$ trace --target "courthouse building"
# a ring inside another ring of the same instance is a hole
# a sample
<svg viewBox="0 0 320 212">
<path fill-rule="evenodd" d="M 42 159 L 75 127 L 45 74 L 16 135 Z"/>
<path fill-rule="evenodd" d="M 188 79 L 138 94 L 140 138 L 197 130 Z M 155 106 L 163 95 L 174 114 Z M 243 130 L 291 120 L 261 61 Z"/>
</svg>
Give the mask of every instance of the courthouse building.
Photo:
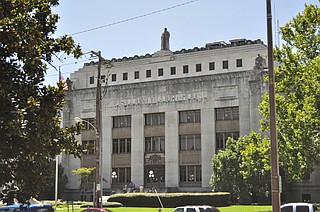
<svg viewBox="0 0 320 212">
<path fill-rule="evenodd" d="M 121 192 L 124 187 L 134 184 L 137 189 L 142 185 L 148 192 L 152 187 L 160 191 L 172 192 L 177 191 L 211 191 L 210 180 L 212 173 L 211 157 L 224 147 L 228 137 L 236 138 L 248 134 L 252 131 L 259 131 L 259 123 L 260 117 L 258 109 L 262 94 L 267 91 L 267 83 L 262 80 L 266 75 L 266 69 L 265 58 L 267 54 L 267 46 L 260 40 L 233 39 L 228 42 L 216 42 L 208 43 L 201 47 L 171 51 L 169 43 L 170 33 L 165 29 L 161 37 L 161 49 L 152 54 L 111 59 L 112 67 L 108 67 L 102 63 L 101 70 L 102 91 L 101 108 L 101 186 L 105 195 L 115 192 Z M 65 127 L 74 124 L 76 116 L 82 119 L 85 128 L 79 137 L 83 145 L 95 146 L 96 131 L 88 122 L 94 124 L 96 113 L 96 94 L 98 62 L 90 62 L 70 75 L 69 90 L 66 94 L 67 103 L 64 109 L 63 120 Z M 69 198 L 93 200 L 92 183 L 80 188 L 80 178 L 71 172 L 78 167 L 95 167 L 95 151 L 93 147 L 80 159 L 64 156 L 62 162 L 69 180 L 67 194 Z"/>
</svg>

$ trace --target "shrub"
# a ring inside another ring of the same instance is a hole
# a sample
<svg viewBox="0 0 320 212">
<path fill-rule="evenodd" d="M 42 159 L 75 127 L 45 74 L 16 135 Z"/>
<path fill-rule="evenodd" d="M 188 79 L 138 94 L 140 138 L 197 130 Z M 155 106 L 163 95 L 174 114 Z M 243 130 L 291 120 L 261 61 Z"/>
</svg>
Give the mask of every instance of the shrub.
<svg viewBox="0 0 320 212">
<path fill-rule="evenodd" d="M 230 193 L 223 192 L 215 193 L 161 193 L 157 194 L 153 193 L 138 193 L 116 194 L 111 196 L 108 201 L 120 202 L 123 206 L 128 207 L 150 207 L 161 208 L 161 203 L 160 205 L 159 199 L 160 199 L 164 207 L 176 207 L 184 205 L 202 205 L 221 206 L 225 206 L 229 205 L 229 201 Z"/>
</svg>

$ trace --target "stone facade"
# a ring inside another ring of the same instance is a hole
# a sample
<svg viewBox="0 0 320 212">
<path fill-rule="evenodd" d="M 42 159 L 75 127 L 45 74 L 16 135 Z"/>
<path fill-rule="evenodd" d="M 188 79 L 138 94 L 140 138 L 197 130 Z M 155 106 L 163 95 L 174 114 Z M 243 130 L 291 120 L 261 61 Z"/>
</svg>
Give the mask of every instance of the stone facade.
<svg viewBox="0 0 320 212">
<path fill-rule="evenodd" d="M 221 42 L 209 43 L 200 48 L 186 49 L 173 52 L 169 49 L 169 36 L 163 37 L 160 51 L 142 56 L 125 57 L 118 59 L 111 59 L 112 68 L 102 65 L 102 128 L 101 135 L 102 139 L 101 168 L 102 186 L 104 194 L 109 194 L 113 192 L 121 192 L 125 185 L 129 186 L 130 182 L 134 183 L 136 188 L 143 186 L 145 190 L 169 191 L 211 191 L 210 180 L 212 173 L 211 160 L 213 156 L 219 149 L 224 147 L 227 137 L 237 137 L 248 134 L 252 131 L 258 131 L 260 117 L 258 109 L 262 94 L 267 91 L 267 85 L 263 80 L 266 74 L 266 65 L 259 55 L 267 56 L 267 47 L 259 40 L 252 41 L 244 39 L 231 40 L 230 43 Z M 64 110 L 64 126 L 73 125 L 75 116 L 85 120 L 95 119 L 97 63 L 92 62 L 71 74 L 72 87 L 66 94 L 67 105 Z M 95 154 L 88 154 L 79 159 L 65 156 L 62 162 L 69 180 L 69 198 L 79 199 L 80 180 L 70 171 L 81 166 L 95 166 Z M 95 131 L 89 127 L 78 138 L 86 143 L 95 142 Z M 81 194 L 83 199 L 92 200 L 92 183 Z"/>
</svg>

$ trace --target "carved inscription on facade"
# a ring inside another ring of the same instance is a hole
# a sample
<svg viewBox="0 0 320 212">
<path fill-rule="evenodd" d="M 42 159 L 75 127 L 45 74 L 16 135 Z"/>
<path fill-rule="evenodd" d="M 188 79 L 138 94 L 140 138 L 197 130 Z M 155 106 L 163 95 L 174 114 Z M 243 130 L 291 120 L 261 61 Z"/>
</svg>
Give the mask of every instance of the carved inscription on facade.
<svg viewBox="0 0 320 212">
<path fill-rule="evenodd" d="M 183 102 L 202 102 L 207 100 L 208 96 L 207 92 L 203 92 L 198 92 L 185 94 L 181 94 L 167 95 L 151 97 L 138 97 L 125 99 L 117 100 L 110 101 L 108 106 L 109 108 L 118 107 L 136 106 L 141 105 L 142 105 L 163 104 Z"/>
</svg>

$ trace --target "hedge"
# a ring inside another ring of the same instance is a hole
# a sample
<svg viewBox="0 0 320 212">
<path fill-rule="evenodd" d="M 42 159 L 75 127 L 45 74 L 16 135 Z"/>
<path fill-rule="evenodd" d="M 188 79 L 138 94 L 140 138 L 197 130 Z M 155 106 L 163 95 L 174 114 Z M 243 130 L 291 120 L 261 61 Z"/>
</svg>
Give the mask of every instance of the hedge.
<svg viewBox="0 0 320 212">
<path fill-rule="evenodd" d="M 209 205 L 218 207 L 223 206 L 228 206 L 229 204 L 230 193 L 224 192 L 217 192 L 215 193 L 157 193 L 159 194 L 153 193 L 137 193 L 115 194 L 113 195 L 107 200 L 113 202 L 120 202 L 125 207 L 148 207 L 161 208 L 161 203 L 160 205 L 159 198 L 165 208 L 171 207 L 172 208 L 185 205 Z"/>
</svg>

